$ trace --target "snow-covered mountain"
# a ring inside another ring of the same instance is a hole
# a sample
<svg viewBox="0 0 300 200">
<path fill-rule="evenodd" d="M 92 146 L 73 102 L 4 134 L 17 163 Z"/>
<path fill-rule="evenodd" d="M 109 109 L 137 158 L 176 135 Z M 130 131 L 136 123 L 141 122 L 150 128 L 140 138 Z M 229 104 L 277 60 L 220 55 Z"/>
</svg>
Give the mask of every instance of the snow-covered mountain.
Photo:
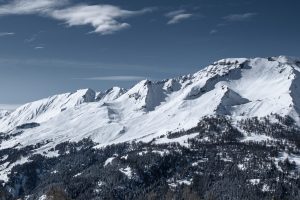
<svg viewBox="0 0 300 200">
<path fill-rule="evenodd" d="M 0 109 L 0 119 L 2 119 L 4 117 L 8 116 L 10 113 L 10 111 L 4 109 Z"/>
<path fill-rule="evenodd" d="M 50 148 L 60 143 L 68 141 L 78 141 L 88 137 L 101 146 L 113 143 L 117 143 L 134 140 L 150 141 L 152 138 L 167 134 L 168 132 L 195 127 L 202 117 L 208 115 L 228 115 L 237 120 L 245 118 L 266 116 L 275 113 L 284 116 L 289 114 L 299 125 L 300 121 L 300 60 L 282 56 L 277 57 L 248 59 L 244 58 L 233 58 L 220 60 L 194 74 L 156 82 L 145 80 L 140 82 L 128 90 L 115 87 L 105 92 L 95 92 L 91 89 L 79 90 L 74 93 L 61 94 L 23 105 L 7 116 L 0 117 L 0 131 L 14 136 L 1 143 L 1 149 L 13 147 L 17 145 L 24 147 L 25 146 L 46 143 L 38 151 L 47 153 Z M 39 124 L 25 130 L 22 125 L 32 123 Z M 15 134 L 21 127 L 23 134 Z"/>
<path fill-rule="evenodd" d="M 300 189 L 299 177 L 300 161 L 300 118 L 299 113 L 300 95 L 300 60 L 283 56 L 266 58 L 234 58 L 220 60 L 194 74 L 156 82 L 143 80 L 128 90 L 116 87 L 103 92 L 96 92 L 90 89 L 84 89 L 71 93 L 61 94 L 26 104 L 13 111 L 0 111 L 0 199 L 26 199 L 30 200 L 45 199 L 118 199 L 122 196 L 126 199 L 140 199 L 148 197 L 152 199 L 188 199 L 189 194 L 194 199 L 224 199 L 224 191 L 230 191 L 226 199 L 299 199 Z"/>
</svg>

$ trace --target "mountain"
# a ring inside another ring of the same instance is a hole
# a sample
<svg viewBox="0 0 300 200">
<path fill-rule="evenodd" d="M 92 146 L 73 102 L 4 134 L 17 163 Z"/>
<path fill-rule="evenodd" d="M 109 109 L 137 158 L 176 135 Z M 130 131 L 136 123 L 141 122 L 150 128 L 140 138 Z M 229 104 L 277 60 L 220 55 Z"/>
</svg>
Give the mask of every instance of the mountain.
<svg viewBox="0 0 300 200">
<path fill-rule="evenodd" d="M 22 135 L 3 142 L 0 148 L 6 148 L 18 145 L 25 146 L 50 141 L 49 147 L 67 141 L 79 141 L 84 138 L 89 137 L 100 145 L 104 145 L 138 139 L 146 141 L 168 132 L 183 129 L 193 128 L 203 116 L 219 114 L 231 116 L 235 119 L 254 117 L 263 117 L 275 113 L 282 116 L 289 115 L 299 124 L 300 85 L 299 74 L 300 65 L 298 59 L 280 56 L 269 58 L 256 58 L 252 59 L 240 58 L 223 59 L 216 62 L 194 74 L 156 82 L 145 80 L 140 82 L 127 91 L 116 87 L 106 91 L 97 93 L 90 89 L 80 90 L 74 93 L 69 93 L 58 95 L 23 105 L 9 115 L 0 120 L 0 131 L 5 132 L 13 132 L 16 127 L 28 123 L 37 123 L 41 125 L 32 129 L 23 130 Z"/>
<path fill-rule="evenodd" d="M 2 119 L 4 117 L 8 116 L 10 113 L 10 111 L 2 109 L 0 109 L 0 119 Z"/>
<path fill-rule="evenodd" d="M 88 102 L 93 102 L 95 99 L 95 92 L 89 89 L 85 90 L 79 90 L 74 93 L 69 93 L 57 95 L 44 99 L 23 105 L 10 114 L 7 118 L 3 119 L 2 126 L 5 125 L 9 128 L 12 128 L 30 121 L 40 122 L 39 123 L 47 121 L 52 118 L 56 116 L 60 113 L 70 108 L 73 108 L 83 103 Z"/>
<path fill-rule="evenodd" d="M 223 173 L 226 178 L 235 176 L 231 170 L 222 168 L 235 166 L 240 176 L 245 178 L 233 183 L 249 185 L 249 179 L 243 176 L 251 174 L 253 186 L 270 187 L 263 190 L 255 188 L 259 200 L 266 191 L 266 200 L 273 195 L 269 180 L 262 171 L 253 172 L 248 161 L 255 158 L 255 162 L 274 167 L 274 180 L 282 173 L 292 173 L 296 178 L 295 168 L 300 167 L 300 78 L 300 60 L 295 58 L 281 56 L 265 58 L 230 58 L 217 61 L 195 73 L 176 78 L 159 81 L 143 80 L 127 90 L 119 87 L 114 87 L 104 92 L 96 92 L 90 89 L 79 90 L 75 92 L 57 95 L 26 104 L 0 118 L 0 157 L 0 179 L 13 197 L 20 197 L 26 194 L 36 199 L 45 195 L 42 191 L 49 190 L 50 185 L 61 184 L 70 190 L 68 194 L 77 199 L 89 199 L 96 189 L 104 196 L 114 192 L 102 186 L 109 183 L 117 188 L 115 192 L 121 195 L 133 193 L 118 190 L 145 183 L 143 190 L 137 190 L 142 197 L 146 191 L 150 191 L 158 184 L 157 188 L 169 188 L 170 195 L 176 195 L 171 192 L 180 185 L 192 186 L 188 189 L 192 191 L 196 180 L 193 176 L 199 172 L 215 176 L 214 180 L 219 180 L 219 174 Z M 89 193 L 80 193 L 81 196 L 67 187 L 81 188 L 68 182 L 84 175 L 93 190 Z M 209 192 L 220 192 L 220 189 L 208 189 L 202 198 L 210 199 Z M 111 179 L 93 174 L 100 168 L 102 173 L 108 175 Z M 148 166 L 156 167 L 159 162 L 162 166 L 153 173 Z M 185 171 L 173 166 L 174 162 L 180 162 Z M 229 184 L 224 182 L 209 182 L 213 184 Z M 212 174 L 209 166 L 217 168 Z M 42 177 L 51 175 L 51 181 Z M 110 166 L 116 171 L 111 171 L 105 167 Z M 126 181 L 117 177 L 126 176 Z M 295 190 L 285 185 L 290 192 Z M 89 166 L 89 171 L 84 168 L 85 164 Z M 199 196 L 199 189 L 194 188 Z M 192 150 L 200 152 L 195 155 Z M 248 160 L 240 161 L 247 156 Z M 35 184 L 29 184 L 28 179 Z M 298 184 L 289 179 L 294 185 Z M 90 182 L 92 175 L 94 182 Z M 54 192 L 65 193 L 59 190 Z M 61 176 L 56 176 L 56 171 Z M 264 182 L 263 176 L 268 181 Z M 287 163 L 281 163 L 287 159 Z M 149 151 L 151 156 L 147 157 Z M 260 183 L 255 183 L 259 179 Z"/>
</svg>

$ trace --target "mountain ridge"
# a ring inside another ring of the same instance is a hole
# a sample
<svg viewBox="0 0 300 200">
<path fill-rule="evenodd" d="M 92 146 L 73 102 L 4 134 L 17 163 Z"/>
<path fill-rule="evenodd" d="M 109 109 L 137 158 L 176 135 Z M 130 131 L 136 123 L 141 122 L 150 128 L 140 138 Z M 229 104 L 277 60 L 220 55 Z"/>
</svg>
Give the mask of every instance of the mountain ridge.
<svg viewBox="0 0 300 200">
<path fill-rule="evenodd" d="M 1 149 L 11 147 L 18 144 L 22 146 L 32 145 L 46 141 L 49 141 L 48 147 L 42 150 L 49 149 L 54 145 L 67 141 L 78 141 L 84 138 L 90 138 L 101 146 L 109 144 L 135 140 L 149 141 L 154 138 L 172 131 L 191 128 L 197 124 L 201 117 L 209 115 L 227 115 L 237 120 L 245 118 L 262 117 L 275 113 L 282 116 L 289 115 L 299 124 L 299 105 L 300 88 L 299 73 L 300 63 L 299 59 L 283 56 L 264 58 L 234 58 L 222 59 L 195 73 L 172 79 L 166 79 L 162 81 L 155 81 L 143 80 L 128 90 L 115 87 L 103 93 L 97 93 L 90 89 L 80 90 L 76 92 L 57 95 L 22 106 L 7 116 L 0 119 L 0 131 L 14 133 L 15 127 L 28 123 L 40 123 L 40 126 L 26 130 L 20 135 L 11 140 L 6 141 L 1 144 Z"/>
<path fill-rule="evenodd" d="M 85 89 L 70 93 L 61 94 L 26 104 L 0 119 L 0 199 L 24 199 L 33 200 L 62 198 L 63 199 L 143 199 L 147 197 L 151 199 L 224 199 L 224 191 L 232 191 L 227 193 L 227 199 L 267 199 L 298 199 L 300 192 L 300 125 L 299 121 L 300 67 L 297 59 L 280 56 L 267 58 L 240 58 L 222 59 L 195 73 L 176 78 L 159 81 L 144 80 L 127 90 L 116 86 L 104 92 L 96 92 L 91 89 Z"/>
</svg>

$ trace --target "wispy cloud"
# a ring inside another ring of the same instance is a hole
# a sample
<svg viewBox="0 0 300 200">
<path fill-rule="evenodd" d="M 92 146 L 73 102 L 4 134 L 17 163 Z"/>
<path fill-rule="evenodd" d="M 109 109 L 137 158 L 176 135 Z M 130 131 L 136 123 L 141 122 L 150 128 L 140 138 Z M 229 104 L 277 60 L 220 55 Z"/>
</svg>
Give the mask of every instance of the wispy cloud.
<svg viewBox="0 0 300 200">
<path fill-rule="evenodd" d="M 37 38 L 37 34 L 35 34 L 30 37 L 25 39 L 24 42 L 26 43 L 30 43 L 34 42 Z"/>
<path fill-rule="evenodd" d="M 212 29 L 210 32 L 211 35 L 215 34 L 219 31 L 216 29 Z"/>
<path fill-rule="evenodd" d="M 186 13 L 186 11 L 184 10 L 177 10 L 175 11 L 170 12 L 165 15 L 170 20 L 166 23 L 169 24 L 176 24 L 182 22 L 182 21 L 190 18 L 194 15 L 190 13 Z"/>
<path fill-rule="evenodd" d="M 25 43 L 31 43 L 35 42 L 44 31 L 40 31 L 38 32 L 33 34 L 29 37 L 24 40 Z"/>
<path fill-rule="evenodd" d="M 122 21 L 126 18 L 135 16 L 149 12 L 153 11 L 153 9 L 149 8 L 144 9 L 135 11 L 125 10 L 119 7 L 111 5 L 89 5 L 85 4 L 75 5 L 69 5 L 71 4 L 69 0 L 14 0 L 7 4 L 0 6 L 0 15 L 16 15 L 35 14 L 43 16 L 50 17 L 57 20 L 64 21 L 68 26 L 90 25 L 95 28 L 93 32 L 98 33 L 103 35 L 110 34 L 123 29 L 130 27 L 129 23 Z"/>
<path fill-rule="evenodd" d="M 102 34 L 102 35 L 114 33 L 115 32 L 129 27 L 130 25 L 125 22 L 118 21 L 118 19 L 122 19 L 146 13 L 152 11 L 151 9 L 146 9 L 135 11 L 124 10 L 118 7 L 109 5 L 78 5 L 80 6 L 75 6 L 60 10 L 56 10 L 51 13 L 51 16 L 56 19 L 65 21 L 69 26 L 81 25 L 85 25 L 89 24 L 95 28 L 94 32 Z"/>
<path fill-rule="evenodd" d="M 0 57 L 0 69 L 5 68 L 11 68 L 12 66 L 18 68 L 16 69 L 23 68 L 31 68 L 38 69 L 45 68 L 52 69 L 56 68 L 65 69 L 94 69 L 117 70 L 131 70 L 140 72 L 145 73 L 145 71 L 164 73 L 168 74 L 169 72 L 161 67 L 155 66 L 149 66 L 140 64 L 124 63 L 106 63 L 94 61 L 93 62 L 73 59 L 72 60 L 58 59 L 51 59 L 33 58 L 35 59 L 30 58 L 24 59 L 25 58 L 11 57 L 6 58 L 4 57 Z"/>
<path fill-rule="evenodd" d="M 252 12 L 250 13 L 234 14 L 232 14 L 222 17 L 223 21 L 220 23 L 216 25 L 216 27 L 209 32 L 212 35 L 217 33 L 220 31 L 218 30 L 220 27 L 224 27 L 229 25 L 233 23 L 234 22 L 242 22 L 247 21 L 251 19 L 257 15 L 257 13 Z"/>
<path fill-rule="evenodd" d="M 37 50 L 38 50 L 46 48 L 43 46 L 37 46 L 33 48 Z"/>
<path fill-rule="evenodd" d="M 165 16 L 171 18 L 180 14 L 184 13 L 186 11 L 182 9 L 179 10 L 171 11 L 165 14 Z"/>
<path fill-rule="evenodd" d="M 234 22 L 237 21 L 245 21 L 250 19 L 257 15 L 257 13 L 245 13 L 241 14 L 233 14 L 223 17 L 223 19 L 226 19 L 224 20 Z"/>
<path fill-rule="evenodd" d="M 145 77 L 141 76 L 125 76 L 121 75 L 123 76 L 103 76 L 97 77 L 81 78 L 75 78 L 77 79 L 84 80 L 101 81 L 134 81 L 146 79 Z"/>
<path fill-rule="evenodd" d="M 13 32 L 0 32 L 0 37 L 11 36 L 15 35 L 15 33 Z"/>
<path fill-rule="evenodd" d="M 34 14 L 46 14 L 52 10 L 68 4 L 70 2 L 67 0 L 12 0 L 14 1 L 10 1 L 10 3 L 3 5 L 0 8 L 0 15 L 15 15 Z"/>
</svg>

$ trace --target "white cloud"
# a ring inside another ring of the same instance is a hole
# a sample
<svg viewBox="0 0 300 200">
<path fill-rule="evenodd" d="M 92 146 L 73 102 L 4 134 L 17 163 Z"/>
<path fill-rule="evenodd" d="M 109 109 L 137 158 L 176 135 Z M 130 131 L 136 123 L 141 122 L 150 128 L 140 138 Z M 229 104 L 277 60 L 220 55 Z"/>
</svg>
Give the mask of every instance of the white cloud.
<svg viewBox="0 0 300 200">
<path fill-rule="evenodd" d="M 91 5 L 93 6 L 85 5 L 78 5 L 80 6 L 75 6 L 64 9 L 52 11 L 51 15 L 53 18 L 64 21 L 70 26 L 85 25 L 89 24 L 95 28 L 94 32 L 96 32 L 104 35 L 113 33 L 120 30 L 127 28 L 130 26 L 128 23 L 118 21 L 118 19 L 129 17 L 136 15 L 145 13 L 151 11 L 151 9 L 145 9 L 138 11 L 132 11 L 124 10 L 118 7 L 109 5 Z"/>
<path fill-rule="evenodd" d="M 241 14 L 233 14 L 223 17 L 223 19 L 225 19 L 227 21 L 245 21 L 250 19 L 257 15 L 257 13 L 245 13 Z"/>
<path fill-rule="evenodd" d="M 10 3 L 0 6 L 0 15 L 16 15 L 35 14 L 43 16 L 50 17 L 57 20 L 64 21 L 68 26 L 90 25 L 94 27 L 94 32 L 99 33 L 103 35 L 110 34 L 123 29 L 130 27 L 129 23 L 121 21 L 125 18 L 134 16 L 152 11 L 153 9 L 148 8 L 140 10 L 134 11 L 125 10 L 120 8 L 116 6 L 108 5 L 89 5 L 83 4 L 71 6 L 67 4 L 69 4 L 69 0 L 15 0 Z"/>
<path fill-rule="evenodd" d="M 0 15 L 14 15 L 33 14 L 45 14 L 51 10 L 66 5 L 68 2 L 68 0 L 14 0 L 9 3 L 1 6 L 0 7 Z"/>
<path fill-rule="evenodd" d="M 139 76 L 99 76 L 101 77 L 97 77 L 83 78 L 79 78 L 79 79 L 83 80 L 87 80 L 104 81 L 133 81 L 146 79 L 145 77 Z"/>
<path fill-rule="evenodd" d="M 34 47 L 34 49 L 39 50 L 40 49 L 44 49 L 44 47 L 42 46 L 38 46 Z"/>
<path fill-rule="evenodd" d="M 166 13 L 165 16 L 169 17 L 170 18 L 171 18 L 177 15 L 181 14 L 185 12 L 185 10 L 181 9 L 182 10 L 177 10 Z"/>
<path fill-rule="evenodd" d="M 180 22 L 191 17 L 193 15 L 191 14 L 181 14 L 174 16 L 170 21 L 169 19 L 168 24 L 175 24 Z"/>
<path fill-rule="evenodd" d="M 15 35 L 15 33 L 13 32 L 0 32 L 0 37 L 9 36 Z"/>
<path fill-rule="evenodd" d="M 178 10 L 170 12 L 165 15 L 167 17 L 171 19 L 166 23 L 169 24 L 176 24 L 193 16 L 193 14 L 188 13 L 187 14 L 185 10 Z"/>
</svg>

